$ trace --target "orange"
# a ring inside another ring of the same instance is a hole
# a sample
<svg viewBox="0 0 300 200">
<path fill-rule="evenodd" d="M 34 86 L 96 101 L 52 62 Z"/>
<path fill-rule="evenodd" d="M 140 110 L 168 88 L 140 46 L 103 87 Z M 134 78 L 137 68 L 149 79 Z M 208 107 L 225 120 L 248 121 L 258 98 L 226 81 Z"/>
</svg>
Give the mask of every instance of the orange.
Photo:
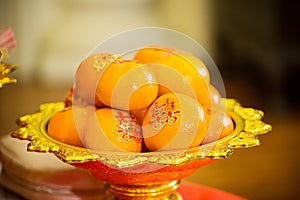
<svg viewBox="0 0 300 200">
<path fill-rule="evenodd" d="M 77 69 L 75 76 L 75 81 L 74 94 L 80 98 L 82 98 L 90 104 L 96 105 L 103 108 L 103 104 L 96 95 L 96 89 L 98 84 L 98 80 L 100 76 L 102 71 L 108 64 L 117 59 L 121 59 L 121 58 L 117 56 L 110 53 L 97 53 L 88 57 L 82 61 Z"/>
<path fill-rule="evenodd" d="M 219 137 L 220 139 L 225 137 L 234 131 L 234 124 L 232 119 L 228 113 L 227 112 L 223 120 L 223 128 Z"/>
<path fill-rule="evenodd" d="M 96 111 L 94 115 L 90 116 L 86 123 L 84 134 L 84 140 L 87 147 L 88 148 L 99 151 L 118 151 L 137 152 L 141 152 L 142 144 L 141 132 L 141 128 L 138 123 L 136 119 L 126 111 L 124 111 L 108 108 L 101 108 Z"/>
<path fill-rule="evenodd" d="M 186 95 L 181 94 L 167 93 L 157 98 L 155 102 L 150 107 L 144 118 L 143 125 L 142 127 L 144 140 L 146 147 L 151 151 L 166 150 L 179 149 L 183 149 L 200 145 L 206 135 L 208 124 L 206 113 L 201 105 L 194 99 Z"/>
<path fill-rule="evenodd" d="M 151 47 L 139 50 L 133 58 L 142 62 L 147 63 L 156 76 L 159 86 L 158 94 L 159 96 L 163 94 L 171 92 L 176 93 L 182 93 L 195 98 L 202 104 L 210 100 L 209 91 L 209 84 L 210 80 L 209 73 L 204 63 L 196 57 L 191 54 L 187 53 L 177 50 L 172 50 L 164 48 L 155 48 L 151 49 Z M 152 56 L 153 55 L 152 59 L 148 58 Z"/>
<path fill-rule="evenodd" d="M 223 106 L 221 99 L 222 99 L 221 95 L 217 89 L 211 84 L 210 83 L 208 90 L 209 88 L 209 97 L 211 98 L 206 98 L 202 99 L 202 104 L 204 108 L 205 108 L 207 112 L 212 112 L 212 110 L 216 110 L 217 109 L 221 107 L 219 106 Z"/>
<path fill-rule="evenodd" d="M 130 111 L 131 114 L 135 117 L 136 117 L 140 125 L 142 125 L 144 117 L 148 109 L 147 107 L 146 109 L 140 110 L 134 110 Z"/>
<path fill-rule="evenodd" d="M 209 97 L 211 97 L 203 100 L 205 101 L 202 101 L 202 104 L 208 117 L 209 125 L 208 133 L 206 137 L 203 142 L 205 145 L 205 143 L 209 143 L 218 139 L 222 131 L 223 127 L 223 120 L 225 116 L 226 112 L 224 103 L 221 98 L 221 96 L 219 92 L 214 86 L 210 84 L 209 87 Z"/>
<path fill-rule="evenodd" d="M 116 60 L 106 67 L 101 76 L 99 80 L 96 93 L 98 98 L 107 106 L 114 108 L 125 110 L 142 110 L 146 108 L 156 99 L 157 95 L 158 88 L 155 77 L 151 70 L 146 66 L 138 61 L 130 60 Z"/>
<path fill-rule="evenodd" d="M 83 143 L 81 141 L 81 134 L 83 134 L 83 129 L 84 125 L 79 123 L 74 122 L 81 121 L 85 122 L 88 116 L 90 111 L 94 109 L 93 107 L 88 107 L 80 108 L 76 109 L 71 107 L 68 107 L 61 111 L 58 111 L 50 120 L 47 129 L 48 135 L 53 138 L 63 143 L 80 147 L 84 147 Z M 75 120 L 74 115 L 76 115 L 76 119 Z"/>
<path fill-rule="evenodd" d="M 225 137 L 234 131 L 234 124 L 232 119 L 228 113 L 224 111 L 224 112 L 219 111 L 214 111 L 206 110 L 208 111 L 207 114 L 209 125 L 209 130 L 211 130 L 211 133 L 208 133 L 202 144 L 204 144 L 212 142 Z M 211 116 L 215 113 L 216 116 Z M 212 120 L 215 120 L 213 123 Z"/>
<path fill-rule="evenodd" d="M 149 46 L 142 48 L 137 51 L 133 59 L 136 60 L 142 61 L 144 63 L 154 63 L 162 58 L 167 57 L 174 54 L 181 52 L 183 52 L 182 51 L 172 48 L 156 46 Z"/>
</svg>

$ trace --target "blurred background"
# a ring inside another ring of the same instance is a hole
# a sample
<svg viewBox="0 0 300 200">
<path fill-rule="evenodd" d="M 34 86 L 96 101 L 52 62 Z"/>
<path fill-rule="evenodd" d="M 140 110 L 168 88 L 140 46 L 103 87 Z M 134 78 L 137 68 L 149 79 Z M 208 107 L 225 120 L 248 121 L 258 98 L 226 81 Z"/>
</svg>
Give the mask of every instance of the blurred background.
<svg viewBox="0 0 300 200">
<path fill-rule="evenodd" d="M 278 0 L 253 1 L 247 0 L 242 1 L 234 0 L 221 1 L 215 0 L 140 0 L 123 1 L 119 0 L 42 0 L 0 0 L 0 29 L 11 27 L 15 34 L 17 46 L 10 54 L 9 62 L 19 65 L 19 69 L 12 74 L 19 82 L 15 85 L 6 86 L 0 90 L 0 134 L 7 134 L 17 128 L 15 122 L 18 117 L 36 110 L 40 104 L 55 101 L 62 101 L 74 80 L 74 74 L 81 60 L 98 44 L 114 34 L 137 27 L 156 26 L 177 30 L 193 38 L 206 49 L 217 65 L 224 81 L 227 97 L 235 97 L 242 105 L 262 109 L 265 113 L 264 121 L 273 125 L 273 131 L 261 137 L 262 145 L 254 148 L 236 150 L 231 157 L 200 169 L 186 180 L 223 190 L 251 199 L 299 199 L 299 152 L 300 88 L 300 52 L 299 37 L 300 33 L 299 2 Z"/>
</svg>

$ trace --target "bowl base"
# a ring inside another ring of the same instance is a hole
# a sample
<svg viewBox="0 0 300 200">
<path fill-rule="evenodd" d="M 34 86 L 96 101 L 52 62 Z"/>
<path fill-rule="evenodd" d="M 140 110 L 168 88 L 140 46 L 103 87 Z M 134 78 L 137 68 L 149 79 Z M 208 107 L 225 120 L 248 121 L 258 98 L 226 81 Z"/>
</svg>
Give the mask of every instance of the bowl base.
<svg viewBox="0 0 300 200">
<path fill-rule="evenodd" d="M 151 185 L 126 185 L 110 183 L 106 183 L 105 185 L 107 189 L 112 195 L 116 197 L 115 199 L 120 200 L 128 200 L 132 199 L 143 200 L 182 200 L 182 198 L 180 194 L 175 191 L 178 187 L 180 183 L 179 179 L 174 181 L 157 184 Z"/>
</svg>

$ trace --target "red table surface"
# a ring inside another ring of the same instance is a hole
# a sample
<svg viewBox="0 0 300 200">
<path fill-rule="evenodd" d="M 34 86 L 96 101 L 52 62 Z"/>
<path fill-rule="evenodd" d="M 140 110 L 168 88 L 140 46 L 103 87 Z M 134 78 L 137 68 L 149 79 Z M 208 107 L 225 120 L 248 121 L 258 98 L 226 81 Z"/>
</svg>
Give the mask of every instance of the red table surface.
<svg viewBox="0 0 300 200">
<path fill-rule="evenodd" d="M 226 192 L 216 189 L 189 182 L 187 182 L 183 181 L 177 190 L 181 195 L 184 200 L 245 200 L 245 198 Z"/>
</svg>

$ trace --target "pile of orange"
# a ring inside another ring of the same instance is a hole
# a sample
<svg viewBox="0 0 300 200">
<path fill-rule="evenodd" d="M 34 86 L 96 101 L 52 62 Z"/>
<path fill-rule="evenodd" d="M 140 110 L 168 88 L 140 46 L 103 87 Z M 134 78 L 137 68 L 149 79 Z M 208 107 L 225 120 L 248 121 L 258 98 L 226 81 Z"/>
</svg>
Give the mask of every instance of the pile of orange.
<svg viewBox="0 0 300 200">
<path fill-rule="evenodd" d="M 214 112 L 212 106 L 221 103 L 221 97 L 218 91 L 210 82 L 209 73 L 204 63 L 192 54 L 180 50 L 153 46 L 148 46 L 137 51 L 132 60 L 124 59 L 120 56 L 109 53 L 97 53 L 88 57 L 80 63 L 75 76 L 75 83 L 65 99 L 66 108 L 56 113 L 50 120 L 48 126 L 48 134 L 55 139 L 71 145 L 88 148 L 100 151 L 128 151 L 133 152 L 169 150 L 174 149 L 182 149 L 201 145 L 206 141 L 208 129 Z M 227 113 L 222 119 L 222 128 L 219 139 L 224 137 L 232 132 L 234 128 L 233 121 Z"/>
</svg>

